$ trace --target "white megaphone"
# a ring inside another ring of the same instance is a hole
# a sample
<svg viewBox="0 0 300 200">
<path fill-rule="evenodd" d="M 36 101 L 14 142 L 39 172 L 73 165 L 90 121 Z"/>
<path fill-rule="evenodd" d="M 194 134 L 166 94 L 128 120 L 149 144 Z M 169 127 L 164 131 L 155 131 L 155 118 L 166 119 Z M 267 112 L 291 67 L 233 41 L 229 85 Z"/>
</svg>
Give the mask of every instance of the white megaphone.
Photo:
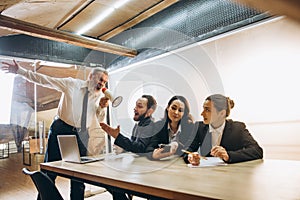
<svg viewBox="0 0 300 200">
<path fill-rule="evenodd" d="M 119 106 L 123 99 L 122 96 L 119 96 L 115 98 L 112 94 L 111 91 L 110 91 L 106 88 L 102 88 L 102 91 L 105 95 L 105 97 L 109 98 L 109 99 L 112 103 L 112 107 L 116 107 Z"/>
</svg>

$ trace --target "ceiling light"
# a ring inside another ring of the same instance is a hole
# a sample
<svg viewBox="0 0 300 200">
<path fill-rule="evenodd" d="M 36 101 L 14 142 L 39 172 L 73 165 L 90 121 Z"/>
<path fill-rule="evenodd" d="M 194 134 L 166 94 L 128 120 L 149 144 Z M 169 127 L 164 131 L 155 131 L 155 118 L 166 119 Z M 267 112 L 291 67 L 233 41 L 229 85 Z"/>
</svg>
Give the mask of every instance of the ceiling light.
<svg viewBox="0 0 300 200">
<path fill-rule="evenodd" d="M 69 68 L 74 66 L 74 65 L 62 63 L 59 63 L 47 61 L 40 61 L 39 65 L 44 66 L 56 67 L 65 68 Z"/>
<path fill-rule="evenodd" d="M 103 12 L 92 21 L 85 26 L 76 33 L 76 34 L 81 35 L 83 34 L 94 27 L 100 22 L 103 20 L 113 12 L 117 9 L 121 7 L 125 4 L 131 0 L 119 0 L 112 7 L 108 9 Z"/>
</svg>

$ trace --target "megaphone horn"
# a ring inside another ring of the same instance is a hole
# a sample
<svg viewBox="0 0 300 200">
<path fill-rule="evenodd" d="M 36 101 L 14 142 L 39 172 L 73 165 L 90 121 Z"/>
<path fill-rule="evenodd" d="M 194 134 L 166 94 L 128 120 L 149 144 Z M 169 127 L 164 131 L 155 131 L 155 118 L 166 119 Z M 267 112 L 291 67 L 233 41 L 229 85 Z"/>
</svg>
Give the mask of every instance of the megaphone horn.
<svg viewBox="0 0 300 200">
<path fill-rule="evenodd" d="M 105 97 L 109 98 L 109 99 L 112 103 L 112 107 L 116 107 L 119 106 L 123 99 L 122 96 L 119 96 L 115 98 L 112 94 L 111 91 L 106 88 L 102 88 L 102 91 L 105 95 Z"/>
</svg>

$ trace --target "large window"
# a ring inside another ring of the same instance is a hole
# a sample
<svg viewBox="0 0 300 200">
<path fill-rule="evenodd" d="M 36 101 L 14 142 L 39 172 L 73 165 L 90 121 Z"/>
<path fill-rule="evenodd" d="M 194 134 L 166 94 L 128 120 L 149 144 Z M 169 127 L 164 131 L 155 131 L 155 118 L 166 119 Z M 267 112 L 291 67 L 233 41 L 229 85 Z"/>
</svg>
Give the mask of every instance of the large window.
<svg viewBox="0 0 300 200">
<path fill-rule="evenodd" d="M 0 90 L 2 95 L 1 98 L 0 108 L 1 112 L 0 119 L 0 124 L 10 124 L 11 105 L 12 95 L 13 89 L 14 75 L 10 74 L 6 74 L 2 71 L 0 71 L 0 81 L 1 79 Z"/>
</svg>

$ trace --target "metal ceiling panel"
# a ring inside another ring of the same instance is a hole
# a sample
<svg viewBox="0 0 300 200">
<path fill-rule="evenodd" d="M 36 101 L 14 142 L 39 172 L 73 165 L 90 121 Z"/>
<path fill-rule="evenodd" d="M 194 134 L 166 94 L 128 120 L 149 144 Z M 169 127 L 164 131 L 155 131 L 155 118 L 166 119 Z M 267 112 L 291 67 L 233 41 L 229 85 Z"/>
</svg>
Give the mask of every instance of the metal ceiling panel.
<svg viewBox="0 0 300 200">
<path fill-rule="evenodd" d="M 121 44 L 138 50 L 139 54 L 135 57 L 131 59 L 114 55 L 105 55 L 106 66 L 112 69 L 116 69 L 160 54 L 169 51 L 185 46 L 189 44 L 203 40 L 237 29 L 270 17 L 268 14 L 262 12 L 236 3 L 229 0 L 185 0 L 177 3 L 149 18 L 133 27 L 129 30 L 125 31 L 109 40 L 111 42 L 117 44 Z"/>
</svg>

